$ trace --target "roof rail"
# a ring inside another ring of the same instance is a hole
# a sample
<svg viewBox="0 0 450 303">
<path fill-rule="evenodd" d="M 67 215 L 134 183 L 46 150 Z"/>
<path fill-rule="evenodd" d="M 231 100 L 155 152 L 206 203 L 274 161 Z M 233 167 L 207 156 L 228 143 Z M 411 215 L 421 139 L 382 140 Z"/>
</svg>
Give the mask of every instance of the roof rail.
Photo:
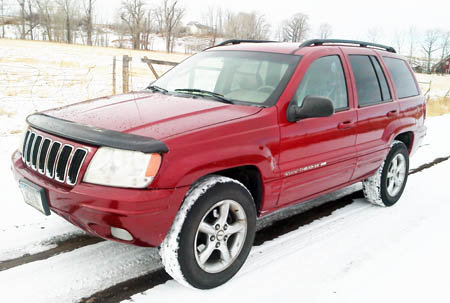
<svg viewBox="0 0 450 303">
<path fill-rule="evenodd" d="M 368 47 L 368 46 L 376 48 L 383 49 L 389 52 L 396 53 L 396 51 L 393 47 L 369 42 L 359 41 L 355 40 L 333 39 L 312 39 L 314 40 L 309 40 L 304 42 L 299 46 L 300 48 L 310 46 L 314 46 L 326 44 L 351 44 L 358 45 L 361 47 Z"/>
<path fill-rule="evenodd" d="M 227 40 L 220 43 L 214 46 L 215 47 L 228 45 L 229 44 L 234 44 L 232 45 L 243 43 L 265 43 L 276 42 L 278 41 L 262 40 L 245 40 L 233 39 L 231 40 Z"/>
</svg>

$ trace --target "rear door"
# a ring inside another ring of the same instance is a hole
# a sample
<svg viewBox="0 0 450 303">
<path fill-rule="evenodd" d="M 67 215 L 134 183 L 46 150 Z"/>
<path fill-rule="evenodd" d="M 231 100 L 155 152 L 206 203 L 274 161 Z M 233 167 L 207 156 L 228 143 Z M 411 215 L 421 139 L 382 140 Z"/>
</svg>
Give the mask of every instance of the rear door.
<svg viewBox="0 0 450 303">
<path fill-rule="evenodd" d="M 375 51 L 358 48 L 343 48 L 351 71 L 354 94 L 356 98 L 358 110 L 356 145 L 358 160 L 354 175 L 351 179 L 357 179 L 367 175 L 378 168 L 386 156 L 390 146 L 390 136 L 394 131 L 399 113 L 399 107 L 398 102 L 393 101 L 392 89 L 386 78 L 386 73 L 380 58 Z"/>
<path fill-rule="evenodd" d="M 280 123 L 281 140 L 280 167 L 283 178 L 282 189 L 280 196 L 279 204 L 283 205 L 306 199 L 317 194 L 348 182 L 353 172 L 356 162 L 355 139 L 356 111 L 352 105 L 352 99 L 349 93 L 348 71 L 345 67 L 342 53 L 338 47 L 317 51 L 302 59 L 298 68 L 306 71 L 301 78 L 292 102 L 296 102 L 301 107 L 304 97 L 310 95 L 328 97 L 333 101 L 336 113 L 329 117 L 303 119 L 296 122 Z"/>
</svg>

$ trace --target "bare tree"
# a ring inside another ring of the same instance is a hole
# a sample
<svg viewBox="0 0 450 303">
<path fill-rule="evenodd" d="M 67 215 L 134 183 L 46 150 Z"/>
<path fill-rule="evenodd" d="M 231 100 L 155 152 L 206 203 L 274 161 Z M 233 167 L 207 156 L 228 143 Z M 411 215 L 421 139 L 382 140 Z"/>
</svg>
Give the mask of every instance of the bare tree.
<svg viewBox="0 0 450 303">
<path fill-rule="evenodd" d="M 130 31 L 128 25 L 121 19 L 120 12 L 121 14 L 120 10 L 118 16 L 117 14 L 117 19 L 110 28 L 114 31 L 113 32 L 117 34 L 117 39 L 113 42 L 117 43 L 117 47 L 122 48 L 126 47 L 125 46 L 124 41 L 125 41 L 125 37 L 129 34 Z"/>
<path fill-rule="evenodd" d="M 1 38 L 5 38 L 5 18 L 6 10 L 4 0 L 0 0 L 0 5 L 1 23 L 2 29 Z"/>
<path fill-rule="evenodd" d="M 447 31 L 442 33 L 441 40 L 441 60 L 445 59 L 446 57 L 450 55 L 450 30 Z"/>
<path fill-rule="evenodd" d="M 325 39 L 329 38 L 332 34 L 332 28 L 330 24 L 326 23 L 321 23 L 319 27 L 319 35 L 320 39 Z"/>
<path fill-rule="evenodd" d="M 411 26 L 408 31 L 408 38 L 409 50 L 409 54 L 408 58 L 409 64 L 412 64 L 413 62 L 414 51 L 416 48 L 418 34 L 417 29 L 415 26 Z"/>
<path fill-rule="evenodd" d="M 46 36 L 49 41 L 53 41 L 53 26 L 55 11 L 51 2 L 53 2 L 50 0 L 35 0 L 39 16 L 40 22 L 40 24 L 44 27 Z"/>
<path fill-rule="evenodd" d="M 278 24 L 274 32 L 274 36 L 275 40 L 279 41 L 283 41 L 284 37 L 283 36 L 283 24 L 282 22 Z"/>
<path fill-rule="evenodd" d="M 382 28 L 378 27 L 371 27 L 373 28 L 369 28 L 367 32 L 367 37 L 369 41 L 369 42 L 378 43 L 383 35 L 383 31 Z"/>
<path fill-rule="evenodd" d="M 153 15 L 151 10 L 148 10 L 146 15 L 144 19 L 142 35 L 142 45 L 145 50 L 148 50 L 151 42 L 150 40 L 151 34 L 154 30 L 155 27 Z"/>
<path fill-rule="evenodd" d="M 37 16 L 34 12 L 34 6 L 32 0 L 16 0 L 20 8 L 20 20 L 19 31 L 21 39 L 25 39 L 29 34 L 31 40 L 34 40 L 33 29 L 38 25 L 38 21 Z"/>
<path fill-rule="evenodd" d="M 34 11 L 35 6 L 34 8 L 33 2 L 32 0 L 28 0 L 27 3 L 28 8 L 27 15 L 28 26 L 29 28 L 28 32 L 30 35 L 30 39 L 33 40 L 34 40 L 34 36 L 33 31 L 36 26 L 38 26 L 38 17 L 36 13 Z"/>
<path fill-rule="evenodd" d="M 242 39 L 258 40 L 262 40 L 267 39 L 269 31 L 269 26 L 264 15 L 255 12 L 249 13 L 240 12 L 236 14 L 228 11 L 225 18 L 225 30 L 224 35 L 231 38 Z"/>
<path fill-rule="evenodd" d="M 20 7 L 20 18 L 21 26 L 19 27 L 20 35 L 20 39 L 25 39 L 26 34 L 25 23 L 26 16 L 25 9 L 25 0 L 17 0 L 18 3 Z"/>
<path fill-rule="evenodd" d="M 393 41 L 395 46 L 398 53 L 401 53 L 405 42 L 405 37 L 404 32 L 399 30 L 395 30 L 393 36 Z"/>
<path fill-rule="evenodd" d="M 83 2 L 84 14 L 82 22 L 84 26 L 85 32 L 86 30 L 87 40 L 87 45 L 93 46 L 92 45 L 93 24 L 94 7 L 96 0 L 84 0 Z"/>
<path fill-rule="evenodd" d="M 436 29 L 430 29 L 425 32 L 425 35 L 422 44 L 422 48 L 426 56 L 427 64 L 427 72 L 431 74 L 431 68 L 432 56 L 434 52 L 440 49 L 439 44 L 438 46 L 440 35 L 441 35 L 440 30 Z"/>
<path fill-rule="evenodd" d="M 127 26 L 132 37 L 133 49 L 141 49 L 141 37 L 146 11 L 145 4 L 143 0 L 123 0 L 122 3 L 121 12 L 120 16 L 123 21 Z"/>
<path fill-rule="evenodd" d="M 77 2 L 74 0 L 58 0 L 58 3 L 64 15 L 64 22 L 66 35 L 66 39 L 65 39 L 68 44 L 72 44 L 74 41 L 74 35 L 73 31 L 75 26 L 74 21 L 77 17 L 78 9 Z"/>
<path fill-rule="evenodd" d="M 209 27 L 208 34 L 210 38 L 209 44 L 212 46 L 216 44 L 216 41 L 219 36 L 223 35 L 223 22 L 224 24 L 223 16 L 223 12 L 221 7 L 219 7 L 209 6 L 207 10 L 203 17 L 203 23 L 207 26 Z"/>
<path fill-rule="evenodd" d="M 181 23 L 181 21 L 185 13 L 185 9 L 180 6 L 178 0 L 161 0 L 159 5 L 156 9 L 155 13 L 160 29 L 160 31 L 164 33 L 166 41 L 166 52 L 173 52 L 174 44 L 174 40 L 176 32 Z"/>
<path fill-rule="evenodd" d="M 309 23 L 309 19 L 308 15 L 302 13 L 298 13 L 294 15 L 289 19 L 284 21 L 283 24 L 283 41 L 290 42 L 300 42 L 306 39 L 306 35 L 307 35 L 310 29 Z"/>
</svg>

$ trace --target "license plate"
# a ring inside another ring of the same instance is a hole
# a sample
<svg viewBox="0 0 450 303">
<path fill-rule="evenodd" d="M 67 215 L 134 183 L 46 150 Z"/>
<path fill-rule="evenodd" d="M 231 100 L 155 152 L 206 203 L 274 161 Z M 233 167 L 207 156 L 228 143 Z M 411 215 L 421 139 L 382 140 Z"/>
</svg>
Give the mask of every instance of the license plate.
<svg viewBox="0 0 450 303">
<path fill-rule="evenodd" d="M 44 189 L 37 185 L 27 180 L 23 179 L 19 181 L 19 186 L 21 190 L 25 203 L 26 203 L 38 210 L 46 216 L 50 215 L 50 210 L 47 201 Z"/>
</svg>

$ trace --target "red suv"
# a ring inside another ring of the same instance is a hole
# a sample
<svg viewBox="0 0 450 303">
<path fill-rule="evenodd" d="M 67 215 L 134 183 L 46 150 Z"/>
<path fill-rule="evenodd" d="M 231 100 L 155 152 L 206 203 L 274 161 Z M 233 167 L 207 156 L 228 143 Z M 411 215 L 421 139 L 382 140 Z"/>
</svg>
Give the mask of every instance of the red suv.
<svg viewBox="0 0 450 303">
<path fill-rule="evenodd" d="M 230 40 L 191 57 L 169 71 L 143 91 L 92 100 L 31 115 L 27 119 L 29 126 L 20 149 L 12 155 L 13 168 L 26 202 L 48 215 L 53 211 L 91 234 L 107 239 L 143 246 L 159 246 L 164 266 L 170 275 L 183 284 L 203 289 L 216 287 L 230 279 L 244 263 L 252 247 L 257 223 L 295 204 L 305 205 L 317 197 L 361 181 L 366 199 L 383 207 L 396 204 L 404 189 L 408 174 L 409 157 L 418 147 L 425 134 L 425 103 L 409 64 L 390 47 L 359 41 L 337 40 L 312 40 L 301 44 Z"/>
</svg>

